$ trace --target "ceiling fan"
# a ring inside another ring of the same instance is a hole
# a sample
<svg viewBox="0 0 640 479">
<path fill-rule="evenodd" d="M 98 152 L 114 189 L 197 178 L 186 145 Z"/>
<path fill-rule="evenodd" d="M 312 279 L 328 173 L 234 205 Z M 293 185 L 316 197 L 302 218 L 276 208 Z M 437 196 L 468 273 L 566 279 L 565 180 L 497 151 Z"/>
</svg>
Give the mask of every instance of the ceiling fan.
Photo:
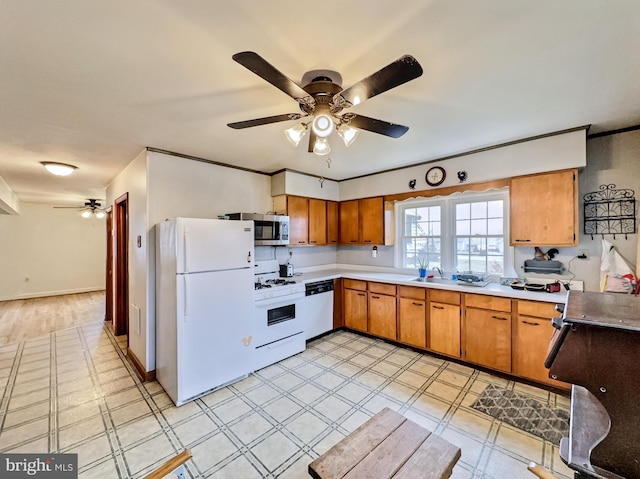
<svg viewBox="0 0 640 479">
<path fill-rule="evenodd" d="M 347 146 L 352 143 L 359 130 L 365 130 L 393 138 L 399 138 L 408 131 L 409 127 L 364 116 L 356 113 L 343 111 L 366 100 L 421 76 L 424 70 L 412 55 L 405 55 L 374 73 L 345 89 L 341 87 L 342 79 L 340 73 L 329 70 L 314 70 L 304 74 L 301 86 L 291 80 L 255 52 L 246 51 L 235 54 L 232 58 L 240 64 L 276 87 L 298 102 L 301 113 L 289 113 L 227 124 L 230 128 L 241 129 L 273 123 L 312 117 L 311 122 L 299 124 L 285 132 L 289 140 L 296 146 L 309 129 L 310 134 L 308 151 L 322 155 L 330 152 L 327 138 L 335 128 Z"/>
<path fill-rule="evenodd" d="M 54 206 L 54 208 L 69 209 L 75 209 L 79 211 L 82 211 L 81 215 L 86 218 L 93 216 L 95 216 L 102 219 L 105 215 L 105 208 L 103 208 L 98 200 L 94 199 L 89 199 L 81 206 Z"/>
</svg>

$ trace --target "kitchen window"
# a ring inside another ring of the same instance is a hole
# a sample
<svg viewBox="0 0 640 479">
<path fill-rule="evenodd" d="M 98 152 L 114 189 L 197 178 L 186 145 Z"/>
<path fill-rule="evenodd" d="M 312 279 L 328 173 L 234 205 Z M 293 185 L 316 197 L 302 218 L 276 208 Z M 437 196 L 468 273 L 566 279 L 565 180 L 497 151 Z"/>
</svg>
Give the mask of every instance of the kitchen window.
<svg viewBox="0 0 640 479">
<path fill-rule="evenodd" d="M 509 249 L 506 236 L 508 229 L 508 192 L 506 190 L 492 193 L 469 193 L 455 194 L 445 198 L 425 199 L 416 199 L 398 203 L 396 211 L 397 225 L 397 246 L 396 267 L 417 269 L 421 261 L 427 265 L 427 269 L 439 268 L 449 272 L 466 272 L 498 274 L 502 275 L 510 266 L 507 253 Z"/>
</svg>

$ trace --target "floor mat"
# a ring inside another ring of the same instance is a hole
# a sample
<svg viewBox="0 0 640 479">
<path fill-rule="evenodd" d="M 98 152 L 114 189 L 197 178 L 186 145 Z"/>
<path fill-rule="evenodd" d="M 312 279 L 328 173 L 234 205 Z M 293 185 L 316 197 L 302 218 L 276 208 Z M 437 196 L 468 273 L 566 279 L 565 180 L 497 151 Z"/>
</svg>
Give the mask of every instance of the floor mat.
<svg viewBox="0 0 640 479">
<path fill-rule="evenodd" d="M 488 385 L 472 405 L 473 408 L 517 428 L 559 445 L 561 437 L 568 437 L 569 412 L 561 409 L 554 409 L 547 406 L 540 401 L 525 395 L 493 385 Z"/>
</svg>

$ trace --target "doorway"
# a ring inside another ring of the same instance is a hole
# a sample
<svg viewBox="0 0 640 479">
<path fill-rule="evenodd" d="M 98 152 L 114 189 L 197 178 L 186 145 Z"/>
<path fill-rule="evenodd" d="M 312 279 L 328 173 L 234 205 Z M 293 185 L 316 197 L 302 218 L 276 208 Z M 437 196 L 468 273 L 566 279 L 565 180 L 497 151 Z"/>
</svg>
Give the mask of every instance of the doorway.
<svg viewBox="0 0 640 479">
<path fill-rule="evenodd" d="M 113 331 L 115 336 L 124 335 L 128 333 L 128 253 L 128 193 L 126 193 L 115 200 L 114 204 L 115 214 L 115 256 L 114 260 L 115 270 L 114 304 Z"/>
</svg>

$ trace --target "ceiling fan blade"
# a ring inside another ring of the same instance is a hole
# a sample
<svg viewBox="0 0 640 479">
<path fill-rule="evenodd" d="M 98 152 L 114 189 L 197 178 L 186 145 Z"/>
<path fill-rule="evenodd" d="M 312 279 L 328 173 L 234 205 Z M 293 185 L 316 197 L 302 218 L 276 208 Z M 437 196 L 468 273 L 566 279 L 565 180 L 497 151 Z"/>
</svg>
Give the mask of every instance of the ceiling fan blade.
<svg viewBox="0 0 640 479">
<path fill-rule="evenodd" d="M 396 87 L 421 76 L 424 71 L 416 59 L 410 55 L 405 55 L 369 76 L 356 83 L 334 96 L 332 102 L 334 104 L 341 104 L 343 108 L 359 104 L 365 100 Z"/>
<path fill-rule="evenodd" d="M 288 114 L 284 114 L 261 118 L 243 121 L 238 122 L 230 123 L 226 126 L 236 129 L 242 129 L 257 126 L 291 120 L 296 120 L 301 118 L 305 116 L 297 113 L 290 113 Z"/>
<path fill-rule="evenodd" d="M 369 131 L 394 138 L 398 138 L 405 134 L 409 129 L 409 127 L 380 120 L 356 114 L 351 119 L 344 122 L 349 126 L 360 129 Z"/>
<path fill-rule="evenodd" d="M 299 102 L 303 99 L 307 97 L 311 98 L 307 92 L 260 56 L 254 52 L 248 51 L 237 53 L 231 57 L 240 64 Z"/>
</svg>

